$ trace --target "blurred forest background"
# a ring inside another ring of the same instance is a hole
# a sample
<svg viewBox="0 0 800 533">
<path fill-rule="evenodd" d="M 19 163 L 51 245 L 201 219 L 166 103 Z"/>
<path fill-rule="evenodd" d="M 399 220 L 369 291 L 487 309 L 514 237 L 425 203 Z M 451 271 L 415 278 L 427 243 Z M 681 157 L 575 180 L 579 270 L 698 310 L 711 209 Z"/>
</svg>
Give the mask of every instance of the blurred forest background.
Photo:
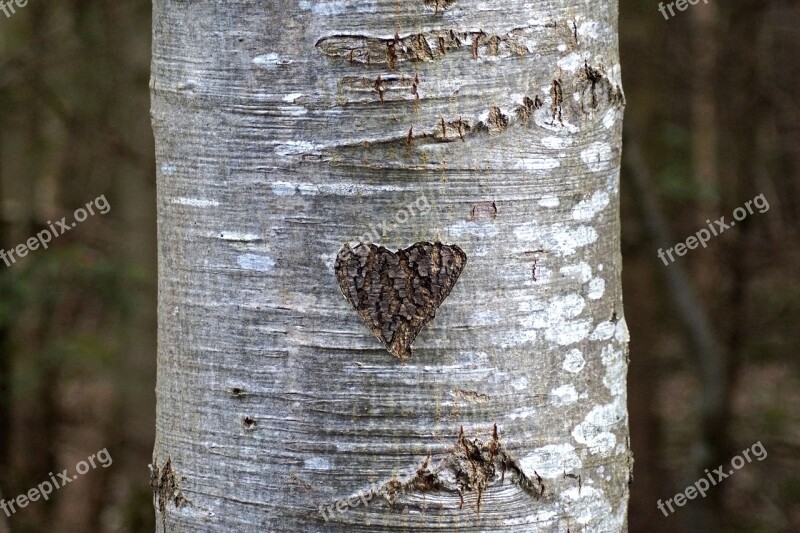
<svg viewBox="0 0 800 533">
<path fill-rule="evenodd" d="M 665 21 L 653 0 L 622 0 L 620 8 L 621 53 L 627 102 L 622 197 L 625 308 L 632 339 L 629 396 L 635 466 L 629 526 L 633 532 L 723 531 L 772 532 L 800 531 L 800 234 L 800 3 L 793 1 L 734 0 L 702 2 Z M 0 247 L 7 250 L 98 196 L 105 195 L 112 208 L 106 216 L 96 216 L 8 269 L 0 263 L 0 495 L 11 498 L 105 447 L 114 459 L 112 468 L 92 470 L 45 502 L 38 501 L 8 519 L 0 512 L 0 533 L 51 531 L 137 532 L 154 530 L 148 467 L 154 438 L 156 266 L 155 175 L 149 105 L 150 3 L 144 0 L 68 0 L 57 4 L 34 1 L 8 19 L 0 13 Z M 656 507 L 656 500 L 669 498 L 759 440 L 769 456 L 752 464 L 667 518 Z M 722 216 L 763 192 L 770 206 L 667 267 L 657 256 L 658 247 L 670 247 Z"/>
</svg>

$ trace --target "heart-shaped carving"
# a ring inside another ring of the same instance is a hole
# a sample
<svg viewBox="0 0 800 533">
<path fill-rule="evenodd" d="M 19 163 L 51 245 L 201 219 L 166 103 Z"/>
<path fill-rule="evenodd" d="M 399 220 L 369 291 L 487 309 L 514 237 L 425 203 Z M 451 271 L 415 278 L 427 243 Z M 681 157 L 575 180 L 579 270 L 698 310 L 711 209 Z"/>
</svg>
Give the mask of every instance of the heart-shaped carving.
<svg viewBox="0 0 800 533">
<path fill-rule="evenodd" d="M 467 262 L 466 254 L 456 245 L 445 245 L 441 243 L 420 242 L 394 253 L 379 245 L 361 243 L 351 248 L 347 243 L 336 257 L 335 270 L 338 282 L 344 296 L 351 303 L 365 323 L 388 351 L 402 360 L 411 356 L 411 345 L 422 328 L 435 317 L 435 311 L 448 296 Z"/>
</svg>

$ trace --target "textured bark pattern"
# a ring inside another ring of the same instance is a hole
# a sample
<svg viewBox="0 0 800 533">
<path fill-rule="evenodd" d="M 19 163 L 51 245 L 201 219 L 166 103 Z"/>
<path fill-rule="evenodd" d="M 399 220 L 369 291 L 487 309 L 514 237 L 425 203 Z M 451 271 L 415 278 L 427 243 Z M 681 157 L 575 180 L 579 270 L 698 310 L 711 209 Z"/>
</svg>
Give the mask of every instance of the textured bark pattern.
<svg viewBox="0 0 800 533">
<path fill-rule="evenodd" d="M 361 318 L 386 349 L 401 360 L 411 357 L 411 345 L 421 329 L 435 317 L 436 310 L 451 292 L 467 261 L 466 255 L 458 246 L 435 243 L 419 242 L 406 249 L 392 252 L 383 247 L 372 244 L 359 244 L 352 248 L 347 243 L 337 256 L 335 270 L 342 293 L 356 310 Z"/>
<path fill-rule="evenodd" d="M 616 31 L 617 2 L 596 0 L 315 0 L 277 1 L 155 0 L 152 81 L 153 122 L 157 149 L 159 224 L 159 349 L 157 434 L 153 461 L 162 471 L 168 460 L 182 501 L 163 495 L 157 508 L 159 528 L 172 532 L 417 532 L 503 533 L 619 531 L 625 528 L 631 462 L 626 408 L 627 334 L 621 297 L 618 204 L 622 98 Z M 453 290 L 413 343 L 413 357 L 399 364 L 376 340 L 341 293 L 336 274 L 336 254 L 365 235 L 375 244 L 394 251 L 418 242 L 457 244 L 470 261 Z M 420 477 L 423 486 L 434 472 L 449 490 L 406 490 L 353 507 L 346 500 L 373 487 L 413 479 L 428 455 L 431 461 Z M 515 458 L 518 473 L 493 450 L 495 424 L 505 455 Z M 523 474 L 535 489 L 524 489 Z"/>
<path fill-rule="evenodd" d="M 423 494 L 434 492 L 449 492 L 458 494 L 459 498 L 458 508 L 463 509 L 465 493 L 475 493 L 475 511 L 479 514 L 483 494 L 490 486 L 513 485 L 538 499 L 543 495 L 546 489 L 540 476 L 534 471 L 534 480 L 526 474 L 517 460 L 503 448 L 496 425 L 491 437 L 484 442 L 479 438 L 467 438 L 462 427 L 456 443 L 451 451 L 435 465 L 431 467 L 432 459 L 429 455 L 413 475 L 405 481 L 394 479 L 385 484 L 379 491 L 390 501 L 394 501 L 402 494 L 412 493 Z"/>
</svg>

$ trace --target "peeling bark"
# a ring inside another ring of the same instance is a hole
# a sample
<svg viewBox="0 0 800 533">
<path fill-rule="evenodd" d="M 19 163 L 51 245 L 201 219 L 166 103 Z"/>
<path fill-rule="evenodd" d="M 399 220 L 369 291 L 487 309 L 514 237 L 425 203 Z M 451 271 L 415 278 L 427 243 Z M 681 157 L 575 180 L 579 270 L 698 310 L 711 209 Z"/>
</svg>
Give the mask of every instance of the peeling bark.
<svg viewBox="0 0 800 533">
<path fill-rule="evenodd" d="M 631 464 L 626 404 L 627 334 L 621 301 L 618 188 L 623 97 L 617 48 L 617 3 L 422 1 L 399 4 L 385 1 L 263 2 L 154 2 L 153 117 L 158 166 L 160 288 L 157 438 L 153 457 L 158 531 L 476 531 L 509 532 L 624 531 Z M 342 249 L 407 250 L 416 242 L 439 249 L 455 243 L 470 262 L 427 311 L 403 304 L 414 300 L 414 275 L 402 269 L 412 294 L 393 293 L 376 321 L 364 320 L 342 296 L 336 258 Z M 422 195 L 431 209 L 392 218 Z M 415 334 L 396 344 L 393 336 L 403 319 Z M 374 235 L 375 242 L 357 245 L 354 236 Z"/>
</svg>

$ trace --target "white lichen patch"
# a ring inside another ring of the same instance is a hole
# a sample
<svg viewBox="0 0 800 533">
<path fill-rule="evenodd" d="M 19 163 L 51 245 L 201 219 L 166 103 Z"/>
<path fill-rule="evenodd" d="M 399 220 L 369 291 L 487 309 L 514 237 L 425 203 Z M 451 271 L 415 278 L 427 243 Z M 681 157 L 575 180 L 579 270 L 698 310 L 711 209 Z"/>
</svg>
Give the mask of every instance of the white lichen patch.
<svg viewBox="0 0 800 533">
<path fill-rule="evenodd" d="M 275 261 L 271 257 L 254 254 L 244 254 L 237 257 L 237 264 L 243 269 L 263 272 L 267 272 L 273 270 L 275 266 Z"/>
<path fill-rule="evenodd" d="M 527 171 L 536 171 L 551 170 L 559 167 L 560 163 L 559 159 L 542 157 L 536 158 L 529 158 L 521 157 L 515 160 L 513 169 Z"/>
<path fill-rule="evenodd" d="M 579 52 L 573 52 L 568 55 L 564 57 L 557 62 L 558 67 L 560 67 L 562 71 L 571 72 L 575 71 L 584 66 L 585 59 Z"/>
<path fill-rule="evenodd" d="M 220 205 L 218 201 L 214 200 L 200 199 L 197 198 L 183 197 L 172 198 L 170 203 L 177 205 L 181 205 L 197 207 L 216 207 Z"/>
<path fill-rule="evenodd" d="M 578 373 L 585 367 L 586 363 L 580 350 L 576 348 L 573 348 L 566 353 L 562 367 L 566 371 L 572 373 Z"/>
<path fill-rule="evenodd" d="M 545 338 L 561 346 L 567 346 L 581 341 L 585 339 L 591 327 L 590 320 L 575 320 L 573 321 L 567 321 L 557 324 L 553 323 L 548 329 L 545 334 Z"/>
<path fill-rule="evenodd" d="M 540 315 L 542 315 L 545 313 L 541 313 L 546 309 L 546 304 L 540 299 L 532 299 L 526 299 L 519 301 L 517 308 L 520 312 L 525 313 L 535 312 Z M 541 322 L 538 327 L 544 327 L 545 322 Z"/>
<path fill-rule="evenodd" d="M 584 225 L 573 227 L 556 224 L 551 229 L 550 234 L 545 236 L 545 243 L 548 248 L 553 250 L 558 254 L 564 256 L 573 255 L 578 249 L 593 243 L 597 241 L 598 236 L 596 231 L 593 227 Z"/>
<path fill-rule="evenodd" d="M 575 254 L 577 250 L 597 241 L 598 235 L 594 227 L 585 225 L 570 226 L 559 223 L 546 227 L 542 227 L 534 221 L 521 224 L 514 229 L 514 234 L 518 241 L 519 253 L 535 248 L 541 247 L 558 256 L 569 256 Z"/>
<path fill-rule="evenodd" d="M 511 387 L 518 391 L 525 391 L 529 389 L 530 385 L 528 379 L 523 376 L 521 376 L 511 382 Z"/>
<path fill-rule="evenodd" d="M 336 1 L 300 0 L 298 6 L 301 10 L 310 10 L 315 16 L 334 16 L 349 13 L 374 13 L 376 10 L 376 4 L 374 0 L 366 0 L 354 1 L 350 0 Z"/>
<path fill-rule="evenodd" d="M 541 139 L 541 142 L 544 147 L 550 149 L 563 149 L 573 144 L 574 140 L 572 138 L 568 137 L 546 136 Z"/>
<path fill-rule="evenodd" d="M 610 129 L 614 126 L 617 121 L 619 113 L 617 109 L 611 108 L 603 115 L 602 120 L 603 125 L 606 129 Z"/>
<path fill-rule="evenodd" d="M 591 322 L 587 319 L 573 320 L 585 309 L 585 301 L 579 294 L 571 294 L 564 296 L 556 296 L 550 300 L 545 308 L 540 300 L 531 300 L 520 302 L 518 309 L 527 315 L 519 319 L 519 333 L 538 329 L 544 329 L 544 335 L 547 340 L 561 346 L 569 345 L 585 340 L 591 328 Z"/>
<path fill-rule="evenodd" d="M 569 444 L 552 444 L 535 449 L 527 455 L 520 458 L 520 464 L 524 473 L 528 476 L 532 478 L 537 474 L 546 479 L 552 479 L 563 478 L 563 474 L 582 469 L 582 463 L 573 446 Z"/>
<path fill-rule="evenodd" d="M 601 22 L 595 21 L 585 21 L 580 24 L 577 29 L 578 37 L 580 39 L 585 39 L 587 38 L 593 40 L 600 39 L 602 35 L 607 35 L 611 32 Z"/>
<path fill-rule="evenodd" d="M 623 343 L 629 343 L 630 339 L 629 331 L 624 317 L 621 317 L 617 324 L 617 328 L 615 334 L 615 338 L 618 342 Z"/>
<path fill-rule="evenodd" d="M 260 241 L 262 237 L 256 234 L 236 232 L 220 232 L 218 233 L 212 233 L 213 237 L 217 237 L 223 240 L 235 243 L 254 243 Z"/>
<path fill-rule="evenodd" d="M 321 254 L 317 256 L 325 267 L 328 272 L 331 273 L 335 272 L 335 255 L 327 254 Z M 352 243 L 352 247 L 356 245 L 356 243 Z"/>
<path fill-rule="evenodd" d="M 582 487 L 574 486 L 560 492 L 558 497 L 570 507 L 577 510 L 577 514 L 572 517 L 576 524 L 580 524 L 582 530 L 612 532 L 623 531 L 626 513 L 620 513 L 619 509 L 626 509 L 626 505 L 619 505 L 615 513 L 613 504 L 605 497 L 604 491 L 591 486 L 583 485 Z"/>
<path fill-rule="evenodd" d="M 574 220 L 585 221 L 591 220 L 598 213 L 609 204 L 609 195 L 604 191 L 595 191 L 590 198 L 582 200 L 575 205 L 572 210 L 572 217 Z"/>
<path fill-rule="evenodd" d="M 606 320 L 596 326 L 594 330 L 589 336 L 589 340 L 607 340 L 611 338 L 614 334 L 616 329 L 616 323 Z"/>
<path fill-rule="evenodd" d="M 556 296 L 550 300 L 547 311 L 550 316 L 556 316 L 560 318 L 575 318 L 581 314 L 585 307 L 585 301 L 579 294 L 569 294 L 565 296 Z"/>
<path fill-rule="evenodd" d="M 304 460 L 304 468 L 310 470 L 331 470 L 331 465 L 327 458 L 320 457 L 312 457 Z"/>
<path fill-rule="evenodd" d="M 545 196 L 540 199 L 538 203 L 540 206 L 545 207 L 552 208 L 560 206 L 560 201 L 557 196 L 548 195 L 550 196 Z"/>
<path fill-rule="evenodd" d="M 590 171 L 595 172 L 601 172 L 609 170 L 612 164 L 612 152 L 611 147 L 608 143 L 594 142 L 581 152 L 581 159 L 586 164 Z"/>
<path fill-rule="evenodd" d="M 579 443 L 587 446 L 591 454 L 609 455 L 614 451 L 616 443 L 616 435 L 608 430 L 625 421 L 627 415 L 623 396 L 617 396 L 612 403 L 593 407 L 581 423 L 576 426 L 572 432 L 573 438 Z"/>
<path fill-rule="evenodd" d="M 560 272 L 563 276 L 580 282 L 581 283 L 585 283 L 591 279 L 592 273 L 591 267 L 585 262 L 582 261 L 576 264 L 564 266 L 560 268 Z"/>
<path fill-rule="evenodd" d="M 572 384 L 566 384 L 553 389 L 550 393 L 551 404 L 558 407 L 568 405 L 576 402 L 579 398 L 579 394 Z"/>
<path fill-rule="evenodd" d="M 616 355 L 615 349 L 613 344 L 607 344 L 602 348 L 601 353 L 601 361 L 604 366 L 608 366 L 615 359 Z"/>
<path fill-rule="evenodd" d="M 624 351 L 609 344 L 602 350 L 602 361 L 606 368 L 606 372 L 603 378 L 603 383 L 613 396 L 623 396 L 626 392 L 625 388 L 627 368 L 626 359 Z"/>
<path fill-rule="evenodd" d="M 313 152 L 317 148 L 314 144 L 304 141 L 286 141 L 275 146 L 274 151 L 276 155 L 280 156 L 299 155 Z"/>
<path fill-rule="evenodd" d="M 598 277 L 593 279 L 589 282 L 589 290 L 587 295 L 590 300 L 596 300 L 602 297 L 605 291 L 605 282 L 603 278 Z"/>
<path fill-rule="evenodd" d="M 269 69 L 273 69 L 279 66 L 291 64 L 293 60 L 282 58 L 276 53 L 272 52 L 265 54 L 259 55 L 253 58 L 252 62 L 256 65 Z"/>
<path fill-rule="evenodd" d="M 276 181 L 271 184 L 271 188 L 273 193 L 279 196 L 291 196 L 296 194 L 297 190 L 297 185 L 293 183 L 286 182 L 280 181 Z"/>
<path fill-rule="evenodd" d="M 303 97 L 303 93 L 291 93 L 286 95 L 281 99 L 285 102 L 290 103 L 294 103 L 299 99 Z"/>
<path fill-rule="evenodd" d="M 297 117 L 302 116 L 308 114 L 308 110 L 304 107 L 296 105 L 290 106 L 283 106 L 278 108 L 280 113 L 286 116 L 292 116 Z"/>
<path fill-rule="evenodd" d="M 621 64 L 617 63 L 605 74 L 609 80 L 613 85 L 617 85 L 621 86 Z"/>
</svg>

